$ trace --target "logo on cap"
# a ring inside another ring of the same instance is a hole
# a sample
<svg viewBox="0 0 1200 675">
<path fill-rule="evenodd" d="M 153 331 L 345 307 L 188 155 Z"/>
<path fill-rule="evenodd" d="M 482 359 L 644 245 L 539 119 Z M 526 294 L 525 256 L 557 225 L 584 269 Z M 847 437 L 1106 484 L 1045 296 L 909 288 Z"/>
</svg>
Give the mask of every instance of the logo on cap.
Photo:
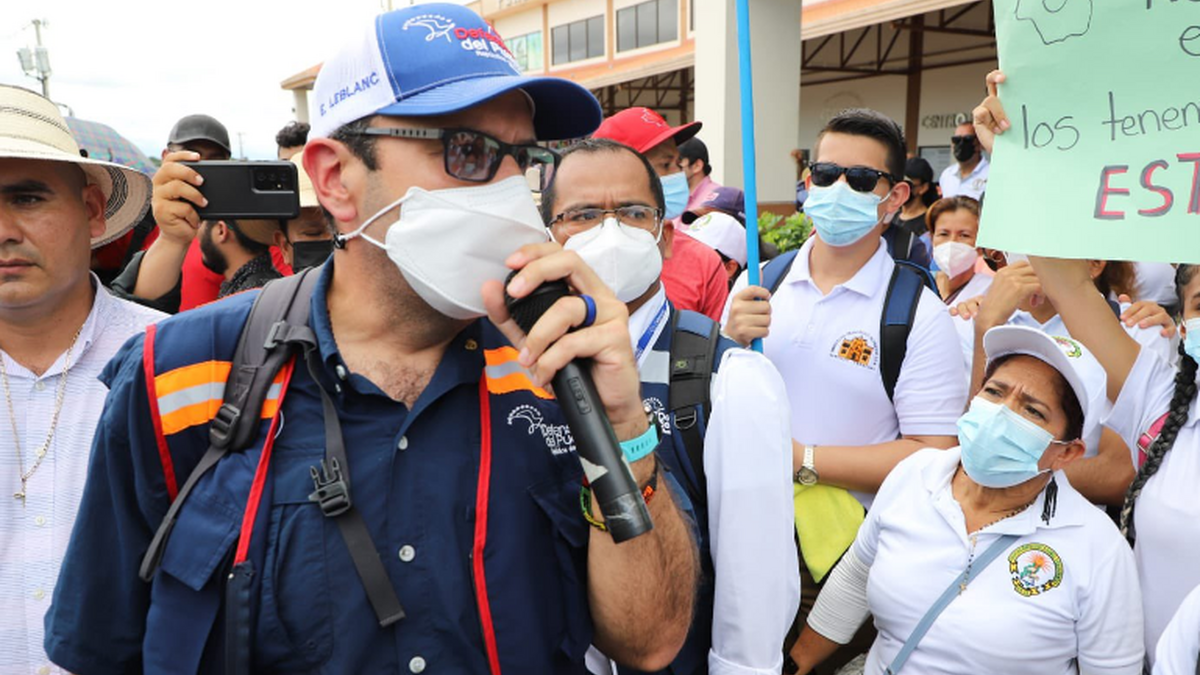
<svg viewBox="0 0 1200 675">
<path fill-rule="evenodd" d="M 641 117 L 643 121 L 649 124 L 660 127 L 668 127 L 665 120 L 649 109 L 644 109 Z"/>
<path fill-rule="evenodd" d="M 437 14 L 422 14 L 407 20 L 403 25 L 403 30 L 407 31 L 411 26 L 419 26 L 427 29 L 429 32 L 425 39 L 427 42 L 431 42 L 440 37 L 446 38 L 447 42 L 451 42 L 451 38 L 450 34 L 456 25 L 452 20 Z"/>
<path fill-rule="evenodd" d="M 1060 336 L 1053 336 L 1053 339 L 1058 345 L 1065 355 L 1071 358 L 1078 358 L 1082 356 L 1082 349 L 1080 345 L 1072 339 Z"/>
</svg>

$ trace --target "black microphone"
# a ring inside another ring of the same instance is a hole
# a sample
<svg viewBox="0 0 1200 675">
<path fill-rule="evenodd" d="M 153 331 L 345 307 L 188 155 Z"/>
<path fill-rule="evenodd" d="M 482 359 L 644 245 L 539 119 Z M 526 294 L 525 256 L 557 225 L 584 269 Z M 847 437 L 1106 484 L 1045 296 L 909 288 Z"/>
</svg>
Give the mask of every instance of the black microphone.
<svg viewBox="0 0 1200 675">
<path fill-rule="evenodd" d="M 621 448 L 590 374 L 590 359 L 577 359 L 568 363 L 554 375 L 552 380 L 555 396 L 562 410 L 590 484 L 594 498 L 604 516 L 606 525 L 614 541 L 618 543 L 637 537 L 653 529 L 653 522 Z M 571 294 L 565 281 L 557 280 L 544 283 L 524 298 L 517 299 L 505 294 L 507 308 L 517 325 L 527 332 L 558 299 Z M 505 287 L 517 272 L 512 272 L 505 282 Z"/>
</svg>

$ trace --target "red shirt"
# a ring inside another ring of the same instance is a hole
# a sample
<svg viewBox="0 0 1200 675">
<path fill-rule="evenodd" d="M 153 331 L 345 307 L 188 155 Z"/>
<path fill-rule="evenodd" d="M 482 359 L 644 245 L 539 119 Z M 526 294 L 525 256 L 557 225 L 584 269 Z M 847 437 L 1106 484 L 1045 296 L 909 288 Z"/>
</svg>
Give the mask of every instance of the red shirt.
<svg viewBox="0 0 1200 675">
<path fill-rule="evenodd" d="M 669 300 L 678 308 L 699 312 L 719 322 L 722 314 L 729 290 L 727 273 L 718 254 L 712 249 L 676 228 L 673 242 L 671 258 L 664 260 L 661 278 Z"/>
<path fill-rule="evenodd" d="M 204 266 L 199 245 L 199 237 L 192 240 L 181 268 L 181 296 L 180 311 L 191 309 L 215 301 L 219 294 L 220 286 L 224 281 L 224 277 L 213 272 Z M 272 246 L 270 250 L 274 266 L 281 274 L 288 275 L 292 274 L 291 268 L 287 266 L 278 247 Z"/>
</svg>

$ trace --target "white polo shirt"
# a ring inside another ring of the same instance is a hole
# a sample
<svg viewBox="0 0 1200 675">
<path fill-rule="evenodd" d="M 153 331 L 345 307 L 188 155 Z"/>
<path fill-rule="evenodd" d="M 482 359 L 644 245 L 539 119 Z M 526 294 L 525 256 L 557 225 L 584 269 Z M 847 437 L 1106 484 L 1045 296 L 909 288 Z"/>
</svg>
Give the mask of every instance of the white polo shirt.
<svg viewBox="0 0 1200 675">
<path fill-rule="evenodd" d="M 1200 584 L 1200 500 L 1196 497 L 1200 482 L 1200 405 L 1193 399 L 1186 424 L 1178 432 L 1174 446 L 1166 455 L 1158 471 L 1144 486 L 1137 503 L 1134 518 L 1137 537 L 1134 550 L 1143 591 L 1145 622 L 1145 647 L 1152 661 L 1160 636 L 1186 596 Z M 1174 389 L 1175 368 L 1151 350 L 1142 349 L 1106 422 L 1131 447 L 1169 408 Z"/>
<path fill-rule="evenodd" d="M 886 479 L 853 545 L 856 556 L 870 568 L 866 597 L 879 634 L 868 656 L 865 673 L 879 673 L 889 665 L 930 606 L 966 567 L 973 554 L 980 555 L 1002 535 L 1013 534 L 1021 537 L 978 574 L 965 591 L 948 605 L 910 657 L 904 672 L 955 675 L 966 673 L 1007 675 L 1016 673 L 1065 674 L 1088 673 L 1139 675 L 1142 667 L 1141 606 L 1133 555 L 1112 522 L 1070 486 L 1063 472 L 1057 472 L 1057 508 L 1048 525 L 1041 520 L 1045 492 L 1024 512 L 968 536 L 963 510 L 951 493 L 951 480 L 961 460 L 960 449 L 923 450 L 901 462 Z"/>
<path fill-rule="evenodd" d="M 877 252 L 853 277 L 824 295 L 811 278 L 809 260 L 815 239 L 808 240 L 773 297 L 770 334 L 764 341 L 764 352 L 775 365 L 787 386 L 794 438 L 806 444 L 859 446 L 890 442 L 904 435 L 957 435 L 956 423 L 967 403 L 967 382 L 956 334 L 946 306 L 927 288 L 920 297 L 893 401 L 886 395 L 880 371 L 880 321 L 886 292 L 895 266 L 881 238 Z M 871 506 L 872 494 L 853 492 L 866 508 Z M 741 275 L 729 298 L 746 286 L 746 274 Z"/>
<path fill-rule="evenodd" d="M 975 334 L 973 319 L 965 320 L 959 317 L 952 317 L 951 319 L 957 333 L 964 358 L 966 369 L 966 375 L 969 383 L 973 361 Z M 962 288 L 954 299 L 947 306 L 954 305 L 986 294 L 995 278 L 984 274 L 976 273 L 968 283 Z"/>
<path fill-rule="evenodd" d="M 953 163 L 942 172 L 939 181 L 939 185 L 943 197 L 967 196 L 979 200 L 985 192 L 990 171 L 990 164 L 986 156 L 982 156 L 980 161 L 968 176 L 964 179 L 961 175 L 958 163 Z"/>
<path fill-rule="evenodd" d="M 1196 587 L 1186 598 L 1168 625 L 1157 645 L 1155 662 L 1153 675 L 1195 675 L 1198 670 L 1198 659 L 1200 659 L 1200 587 Z"/>
</svg>

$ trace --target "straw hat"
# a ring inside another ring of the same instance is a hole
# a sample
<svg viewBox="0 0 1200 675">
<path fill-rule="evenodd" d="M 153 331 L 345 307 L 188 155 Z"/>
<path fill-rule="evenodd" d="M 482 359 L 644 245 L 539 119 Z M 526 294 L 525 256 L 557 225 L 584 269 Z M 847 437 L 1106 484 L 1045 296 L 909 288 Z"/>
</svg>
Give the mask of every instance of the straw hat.
<svg viewBox="0 0 1200 675">
<path fill-rule="evenodd" d="M 85 173 L 89 183 L 100 187 L 107 201 L 105 211 L 106 229 L 102 236 L 91 239 L 92 249 L 101 246 L 123 235 L 140 221 L 150 204 L 151 181 L 148 176 L 134 169 L 113 163 L 82 157 L 77 143 L 55 104 L 32 91 L 11 85 L 0 85 L 0 158 L 12 158 L 69 162 L 78 165 Z"/>
</svg>

